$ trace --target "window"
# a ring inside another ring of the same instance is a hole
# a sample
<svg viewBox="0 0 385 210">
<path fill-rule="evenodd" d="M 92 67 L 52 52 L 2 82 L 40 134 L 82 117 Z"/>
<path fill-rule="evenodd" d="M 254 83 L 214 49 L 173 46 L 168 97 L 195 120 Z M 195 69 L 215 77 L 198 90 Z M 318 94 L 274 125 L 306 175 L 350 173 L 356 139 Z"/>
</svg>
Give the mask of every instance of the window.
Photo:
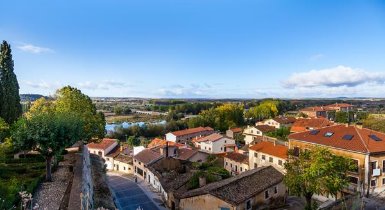
<svg viewBox="0 0 385 210">
<path fill-rule="evenodd" d="M 258 158 L 258 153 L 254 153 L 254 157 L 257 158 Z"/>
<path fill-rule="evenodd" d="M 220 150 L 222 151 L 223 149 L 221 146 Z"/>
<path fill-rule="evenodd" d="M 299 150 L 300 152 L 299 147 L 294 147 L 293 151 L 293 155 L 298 157 L 299 155 Z"/>
<path fill-rule="evenodd" d="M 126 167 L 123 167 L 124 170 L 126 170 Z"/>
<path fill-rule="evenodd" d="M 274 194 L 277 194 L 278 192 L 278 186 L 275 186 L 274 189 Z"/>
<path fill-rule="evenodd" d="M 282 160 L 278 160 L 278 165 L 282 166 L 283 165 L 283 161 Z"/>
<path fill-rule="evenodd" d="M 265 200 L 266 199 L 270 198 L 269 197 L 269 193 L 267 189 L 264 193 Z"/>
<path fill-rule="evenodd" d="M 330 137 L 333 136 L 334 133 L 332 132 L 327 132 L 323 135 L 326 137 Z"/>
<path fill-rule="evenodd" d="M 273 157 L 269 157 L 269 162 L 273 163 Z"/>
<path fill-rule="evenodd" d="M 248 200 L 246 203 L 246 210 L 250 210 L 252 208 L 251 204 L 251 200 Z"/>
<path fill-rule="evenodd" d="M 251 135 L 253 132 L 253 130 L 250 130 Z"/>
<path fill-rule="evenodd" d="M 232 168 L 232 164 L 230 164 L 231 169 Z"/>
<path fill-rule="evenodd" d="M 265 160 L 266 159 L 265 155 L 262 155 L 262 160 Z"/>
<path fill-rule="evenodd" d="M 226 143 L 226 139 L 225 142 L 223 143 Z"/>
<path fill-rule="evenodd" d="M 382 181 L 382 185 L 385 185 L 385 178 L 383 178 Z"/>
<path fill-rule="evenodd" d="M 356 177 L 349 176 L 348 178 L 350 183 L 354 184 L 358 184 L 358 178 Z"/>
<path fill-rule="evenodd" d="M 376 185 L 376 180 L 371 180 L 370 184 L 371 182 L 371 187 L 375 187 Z"/>
<path fill-rule="evenodd" d="M 371 170 L 376 169 L 377 169 L 377 161 L 372 161 L 374 162 L 370 162 L 370 164 Z"/>
<path fill-rule="evenodd" d="M 242 167 L 240 167 L 240 171 L 242 172 Z"/>
<path fill-rule="evenodd" d="M 254 168 L 257 168 L 258 167 L 257 163 L 254 163 Z"/>
<path fill-rule="evenodd" d="M 225 162 L 226 167 L 228 164 L 228 162 Z"/>
<path fill-rule="evenodd" d="M 106 158 L 107 161 L 109 161 L 109 158 Z"/>
</svg>

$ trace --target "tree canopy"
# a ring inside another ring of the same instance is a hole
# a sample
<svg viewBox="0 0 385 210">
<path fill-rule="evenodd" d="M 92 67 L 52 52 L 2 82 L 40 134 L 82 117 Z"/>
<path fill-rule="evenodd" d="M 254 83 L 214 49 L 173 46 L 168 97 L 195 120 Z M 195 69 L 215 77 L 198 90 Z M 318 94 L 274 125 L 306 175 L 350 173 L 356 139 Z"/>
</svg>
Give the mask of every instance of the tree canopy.
<svg viewBox="0 0 385 210">
<path fill-rule="evenodd" d="M 232 103 L 228 103 L 217 107 L 208 109 L 201 112 L 198 117 L 192 118 L 189 120 L 188 124 L 190 128 L 194 127 L 203 126 L 208 126 L 212 127 L 216 130 L 225 131 L 231 127 L 242 126 L 244 123 L 244 119 L 243 115 L 244 111 L 243 105 Z"/>
<path fill-rule="evenodd" d="M 42 113 L 40 114 L 34 115 L 29 118 L 22 118 L 13 125 L 12 136 L 13 142 L 15 147 L 21 149 L 32 149 L 40 152 L 46 159 L 46 163 L 47 171 L 46 178 L 49 182 L 51 179 L 51 161 L 53 156 L 61 152 L 64 148 L 69 146 L 79 140 L 82 135 L 83 120 L 76 115 L 69 113 Z"/>
<path fill-rule="evenodd" d="M 266 101 L 262 101 L 259 105 L 252 107 L 246 112 L 245 117 L 254 121 L 260 121 L 264 119 L 276 117 L 274 116 L 278 115 L 279 111 L 278 109 L 280 102 L 276 100 L 264 100 Z"/>
<path fill-rule="evenodd" d="M 355 170 L 355 165 L 350 159 L 340 156 L 335 155 L 326 148 L 314 147 L 313 149 L 301 151 L 297 157 L 290 155 L 289 161 L 284 165 L 287 172 L 284 179 L 285 184 L 289 189 L 290 193 L 300 196 L 305 196 L 307 203 L 307 209 L 312 209 L 312 204 L 311 199 L 314 194 L 332 195 L 336 197 L 339 192 L 344 188 L 348 186 L 347 172 Z"/>
<path fill-rule="evenodd" d="M 16 76 L 14 72 L 14 63 L 12 57 L 11 48 L 9 44 L 4 40 L 0 47 L 0 117 L 4 119 L 8 124 L 10 124 L 17 120 L 22 114 L 22 108 L 20 102 L 19 89 L 19 85 Z"/>
</svg>

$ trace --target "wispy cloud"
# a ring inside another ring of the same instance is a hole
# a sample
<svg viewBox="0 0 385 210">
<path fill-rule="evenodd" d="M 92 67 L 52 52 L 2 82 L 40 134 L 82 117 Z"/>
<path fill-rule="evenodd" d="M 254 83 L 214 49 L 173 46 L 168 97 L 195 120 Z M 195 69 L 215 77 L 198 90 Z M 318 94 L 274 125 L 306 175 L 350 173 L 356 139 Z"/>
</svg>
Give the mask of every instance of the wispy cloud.
<svg viewBox="0 0 385 210">
<path fill-rule="evenodd" d="M 81 82 L 76 84 L 79 88 L 83 89 L 96 90 L 106 90 L 124 88 L 131 87 L 132 85 L 128 83 L 124 82 L 109 80 L 103 80 L 105 81 L 97 82 L 90 82 L 92 81 Z"/>
<path fill-rule="evenodd" d="M 55 52 L 52 49 L 44 47 L 42 47 L 30 44 L 24 44 L 17 46 L 17 48 L 25 52 L 36 54 L 47 53 Z"/>
<path fill-rule="evenodd" d="M 375 72 L 371 72 L 360 69 L 355 69 L 350 67 L 344 66 L 338 66 L 332 68 L 317 70 L 312 70 L 307 72 L 295 73 L 289 77 L 289 78 L 282 82 L 283 86 L 288 88 L 305 87 L 318 87 L 322 86 L 327 87 L 338 87 L 343 86 L 352 87 L 368 83 L 385 83 L 385 73 Z"/>
<path fill-rule="evenodd" d="M 317 61 L 325 57 L 325 55 L 321 53 L 316 54 L 312 55 L 309 59 L 312 61 Z"/>
<path fill-rule="evenodd" d="M 47 89 L 54 90 L 64 85 L 60 84 L 62 83 L 56 82 L 52 82 L 40 81 L 36 82 L 28 81 L 23 82 L 28 86 L 36 89 Z"/>
</svg>

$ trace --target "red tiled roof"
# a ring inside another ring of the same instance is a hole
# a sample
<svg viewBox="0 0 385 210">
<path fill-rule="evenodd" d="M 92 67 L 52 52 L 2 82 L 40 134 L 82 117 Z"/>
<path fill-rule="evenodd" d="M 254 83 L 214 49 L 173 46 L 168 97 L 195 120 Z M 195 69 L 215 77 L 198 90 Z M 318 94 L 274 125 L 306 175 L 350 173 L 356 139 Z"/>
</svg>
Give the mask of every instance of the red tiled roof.
<svg viewBox="0 0 385 210">
<path fill-rule="evenodd" d="M 223 138 L 226 138 L 222 135 L 217 133 L 212 133 L 214 134 L 211 134 L 207 136 L 202 137 L 197 139 L 193 139 L 193 142 L 201 142 L 210 141 L 214 142 L 219 140 Z"/>
<path fill-rule="evenodd" d="M 341 149 L 353 151 L 364 153 L 370 152 L 375 153 L 385 152 L 385 134 L 383 133 L 364 128 L 358 128 L 354 126 L 338 125 L 318 129 L 318 134 L 314 131 L 308 131 L 289 135 L 289 140 L 297 140 L 311 143 L 321 145 L 328 146 Z M 376 141 L 371 138 L 370 135 L 374 135 L 382 141 Z M 346 135 L 350 135 L 353 137 L 349 140 L 345 140 L 343 137 Z M 333 133 L 333 135 L 329 137 L 324 136 L 328 132 Z"/>
<path fill-rule="evenodd" d="M 182 148 L 178 150 L 178 157 L 176 158 L 183 160 L 187 160 L 197 153 L 199 151 L 185 148 Z"/>
<path fill-rule="evenodd" d="M 166 146 L 167 141 L 169 146 L 183 147 L 186 145 L 182 144 L 181 144 L 170 141 L 163 140 L 163 139 L 156 138 L 154 139 L 148 144 L 147 148 L 152 148 L 160 146 Z"/>
<path fill-rule="evenodd" d="M 256 125 L 255 127 L 260 131 L 263 133 L 270 132 L 274 131 L 276 128 L 272 126 L 266 125 Z"/>
<path fill-rule="evenodd" d="M 296 120 L 296 118 L 292 117 L 275 117 L 273 120 L 281 124 L 287 124 L 294 123 Z"/>
<path fill-rule="evenodd" d="M 258 152 L 262 152 L 266 154 L 267 154 L 284 159 L 288 159 L 287 158 L 288 147 L 284 146 L 285 145 L 276 144 L 269 142 L 260 142 L 256 144 L 250 147 L 249 146 L 249 150 L 253 150 Z"/>
<path fill-rule="evenodd" d="M 111 139 L 105 138 L 103 139 L 99 142 L 97 143 L 93 143 L 95 142 L 87 144 L 88 148 L 95 149 L 99 149 L 104 150 L 111 146 L 112 145 L 118 141 L 115 139 Z"/>
<path fill-rule="evenodd" d="M 161 154 L 151 149 L 144 149 L 144 150 L 135 155 L 134 158 L 135 159 L 145 164 L 148 164 L 154 162 L 164 156 Z"/>
<path fill-rule="evenodd" d="M 213 131 L 213 129 L 209 127 L 199 127 L 195 128 L 187 129 L 178 131 L 170 132 L 174 135 L 177 136 L 181 136 L 185 135 L 192 134 L 205 131 Z"/>
<path fill-rule="evenodd" d="M 349 107 L 353 107 L 353 105 L 345 103 L 335 103 L 337 104 L 332 104 L 325 106 L 328 107 L 332 108 L 337 107 L 341 107 L 345 108 Z"/>
<path fill-rule="evenodd" d="M 224 157 L 234 161 L 236 162 L 248 164 L 249 160 L 248 156 L 238 153 L 234 152 L 231 152 L 227 153 Z"/>
<path fill-rule="evenodd" d="M 242 128 L 231 128 L 230 130 L 234 133 L 238 133 L 242 132 Z"/>
<path fill-rule="evenodd" d="M 332 125 L 334 124 L 327 119 L 325 118 L 305 118 L 303 119 L 297 119 L 297 121 L 293 124 L 291 128 L 291 132 L 301 132 L 309 130 L 310 128 L 315 129 L 317 129 L 328 126 Z"/>
<path fill-rule="evenodd" d="M 313 107 L 307 107 L 300 110 L 301 111 L 318 111 L 316 112 L 321 111 L 329 111 L 334 110 L 328 107 L 322 106 L 315 106 Z"/>
</svg>

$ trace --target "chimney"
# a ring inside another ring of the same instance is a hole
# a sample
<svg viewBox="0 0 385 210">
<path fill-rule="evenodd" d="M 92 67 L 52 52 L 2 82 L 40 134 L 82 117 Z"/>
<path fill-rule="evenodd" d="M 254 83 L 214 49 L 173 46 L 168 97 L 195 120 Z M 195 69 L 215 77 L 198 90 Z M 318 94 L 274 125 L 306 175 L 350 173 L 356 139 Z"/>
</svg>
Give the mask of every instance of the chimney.
<svg viewBox="0 0 385 210">
<path fill-rule="evenodd" d="M 364 128 L 363 127 L 362 123 L 356 123 L 355 126 L 356 128 L 360 129 Z"/>
<path fill-rule="evenodd" d="M 200 176 L 199 179 L 199 187 L 202 187 L 206 185 L 206 177 L 202 176 Z"/>
</svg>

